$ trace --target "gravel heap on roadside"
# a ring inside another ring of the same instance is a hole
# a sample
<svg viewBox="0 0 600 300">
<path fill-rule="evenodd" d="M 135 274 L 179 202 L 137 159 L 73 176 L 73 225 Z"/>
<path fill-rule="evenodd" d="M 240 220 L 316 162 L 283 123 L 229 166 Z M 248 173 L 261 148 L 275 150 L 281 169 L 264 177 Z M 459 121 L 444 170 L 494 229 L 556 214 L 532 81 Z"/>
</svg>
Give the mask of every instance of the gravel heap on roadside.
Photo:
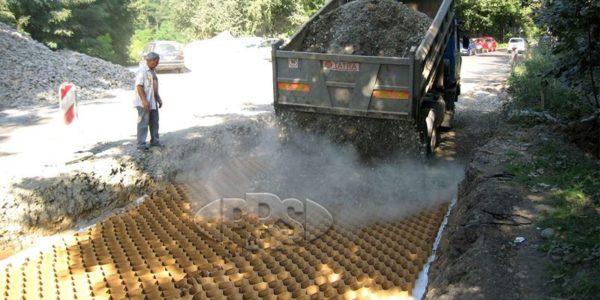
<svg viewBox="0 0 600 300">
<path fill-rule="evenodd" d="M 402 3 L 395 0 L 357 0 L 348 3 L 318 18 L 309 28 L 302 46 L 303 51 L 322 53 L 347 54 L 377 56 L 407 57 L 412 46 L 418 46 L 425 35 L 432 21 L 428 16 L 412 9 Z"/>
<path fill-rule="evenodd" d="M 133 84 L 134 75 L 124 67 L 102 60 L 68 50 L 53 51 L 44 45 L 21 33 L 6 24 L 0 23 L 0 48 L 3 52 L 0 56 L 0 64 L 2 68 L 0 72 L 0 106 L 14 107 L 40 104 L 57 103 L 59 85 L 64 82 L 72 82 L 80 88 L 78 93 L 79 99 L 92 99 L 104 96 L 106 90 L 118 88 L 130 88 Z"/>
</svg>

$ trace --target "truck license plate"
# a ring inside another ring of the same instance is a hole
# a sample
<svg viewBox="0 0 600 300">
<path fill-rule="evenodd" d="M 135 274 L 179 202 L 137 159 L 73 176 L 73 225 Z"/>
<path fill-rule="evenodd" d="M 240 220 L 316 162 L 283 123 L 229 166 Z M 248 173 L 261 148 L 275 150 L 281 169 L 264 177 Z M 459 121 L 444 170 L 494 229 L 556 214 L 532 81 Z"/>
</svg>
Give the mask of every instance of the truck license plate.
<svg viewBox="0 0 600 300">
<path fill-rule="evenodd" d="M 346 62 L 334 61 L 323 61 L 323 66 L 324 70 L 344 71 L 345 72 L 359 72 L 359 64 L 357 63 Z"/>
</svg>

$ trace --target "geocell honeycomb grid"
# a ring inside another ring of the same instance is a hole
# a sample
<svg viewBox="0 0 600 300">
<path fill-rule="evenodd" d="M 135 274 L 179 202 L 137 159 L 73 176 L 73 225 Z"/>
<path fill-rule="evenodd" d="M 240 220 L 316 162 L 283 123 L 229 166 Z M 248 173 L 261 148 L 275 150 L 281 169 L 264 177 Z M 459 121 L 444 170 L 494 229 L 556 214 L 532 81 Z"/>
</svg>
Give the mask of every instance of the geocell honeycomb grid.
<svg viewBox="0 0 600 300">
<path fill-rule="evenodd" d="M 0 276 L 0 295 L 5 299 L 121 299 L 125 298 L 144 299 L 174 298 L 193 299 L 296 299 L 300 298 L 323 299 L 362 299 L 387 297 L 396 299 L 410 296 L 419 273 L 431 253 L 432 245 L 447 207 L 443 206 L 400 221 L 371 224 L 363 227 L 346 228 L 335 226 L 318 238 L 308 243 L 275 248 L 261 247 L 250 249 L 244 246 L 245 238 L 229 226 L 222 226 L 223 240 L 217 241 L 206 237 L 203 231 L 220 230 L 213 224 L 195 225 L 186 194 L 186 186 L 172 186 L 153 194 L 137 208 L 113 216 L 83 232 L 43 249 L 18 264 L 5 266 Z M 255 228 L 259 223 L 247 222 L 248 228 Z"/>
</svg>

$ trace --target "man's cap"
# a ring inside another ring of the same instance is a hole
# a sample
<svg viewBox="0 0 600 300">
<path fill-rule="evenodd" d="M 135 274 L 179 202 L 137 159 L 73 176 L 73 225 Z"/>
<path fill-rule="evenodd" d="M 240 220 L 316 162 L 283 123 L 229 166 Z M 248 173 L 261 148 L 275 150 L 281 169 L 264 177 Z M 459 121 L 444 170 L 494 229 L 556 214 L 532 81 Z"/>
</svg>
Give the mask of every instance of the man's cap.
<svg viewBox="0 0 600 300">
<path fill-rule="evenodd" d="M 148 61 L 152 61 L 160 59 L 160 58 L 159 54 L 158 54 L 154 52 L 149 52 L 149 53 L 145 55 L 145 60 Z"/>
</svg>

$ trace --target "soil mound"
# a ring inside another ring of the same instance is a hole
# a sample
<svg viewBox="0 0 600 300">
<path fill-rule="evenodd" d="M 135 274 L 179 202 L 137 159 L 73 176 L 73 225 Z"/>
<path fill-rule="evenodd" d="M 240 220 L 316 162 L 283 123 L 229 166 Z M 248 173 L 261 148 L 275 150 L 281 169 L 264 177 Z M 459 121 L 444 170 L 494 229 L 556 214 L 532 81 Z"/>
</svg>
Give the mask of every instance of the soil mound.
<svg viewBox="0 0 600 300">
<path fill-rule="evenodd" d="M 309 52 L 379 56 L 407 57 L 412 46 L 418 46 L 425 35 L 432 21 L 428 16 L 412 9 L 400 2 L 393 0 L 357 0 L 348 3 L 318 18 L 308 29 L 307 36 L 303 42 L 302 49 Z"/>
<path fill-rule="evenodd" d="M 134 74 L 125 68 L 103 60 L 68 50 L 53 51 L 44 45 L 0 22 L 0 49 L 3 49 L 0 58 L 0 63 L 3 67 L 0 73 L 0 106 L 16 107 L 56 102 L 60 84 L 64 82 L 72 82 L 80 88 L 78 95 L 80 99 L 88 99 L 102 97 L 106 90 L 118 88 L 128 88 L 133 85 Z"/>
</svg>

